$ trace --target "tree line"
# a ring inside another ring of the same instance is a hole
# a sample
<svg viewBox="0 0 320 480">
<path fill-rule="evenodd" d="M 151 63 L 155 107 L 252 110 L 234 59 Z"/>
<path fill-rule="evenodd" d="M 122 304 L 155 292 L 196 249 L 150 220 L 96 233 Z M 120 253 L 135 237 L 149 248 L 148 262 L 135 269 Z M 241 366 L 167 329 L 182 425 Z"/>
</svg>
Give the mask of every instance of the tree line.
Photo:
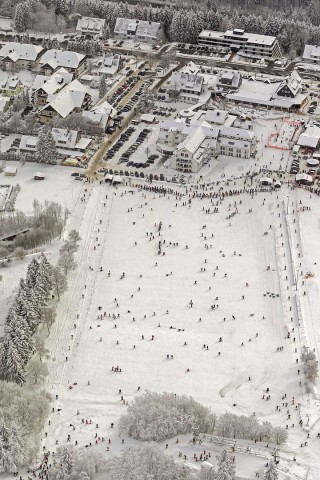
<svg viewBox="0 0 320 480">
<path fill-rule="evenodd" d="M 43 30 L 43 24 L 35 16 L 44 8 L 49 9 L 54 17 L 53 24 L 60 18 L 64 20 L 66 28 L 75 28 L 76 14 L 105 18 L 106 24 L 104 38 L 113 30 L 118 17 L 136 18 L 143 20 L 161 22 L 166 38 L 170 41 L 196 43 L 199 32 L 203 29 L 223 31 L 229 28 L 243 28 L 249 32 L 253 33 L 277 36 L 283 52 L 291 56 L 301 55 L 305 43 L 320 44 L 320 0 L 263 0 L 208 0 L 202 3 L 190 2 L 157 8 L 139 3 L 132 5 L 122 2 L 97 2 L 93 0 L 76 0 L 70 3 L 65 0 L 26 0 L 15 5 L 15 25 L 18 31 L 24 32 L 30 29 Z M 85 42 L 81 45 L 73 45 L 72 40 L 68 48 L 85 48 Z M 90 53 L 96 48 L 91 44 L 86 47 Z M 61 24 L 58 31 L 64 31 Z M 274 15 L 275 8 L 278 13 Z"/>
<path fill-rule="evenodd" d="M 39 260 L 34 257 L 28 265 L 26 277 L 20 279 L 18 291 L 5 319 L 4 333 L 0 343 L 0 472 L 7 472 L 16 473 L 19 467 L 31 461 L 32 456 L 36 455 L 39 447 L 38 436 L 43 426 L 44 421 L 48 414 L 51 396 L 44 391 L 37 389 L 48 375 L 47 361 L 50 357 L 45 345 L 45 334 L 49 335 L 51 327 L 55 321 L 56 315 L 55 306 L 60 297 L 67 289 L 67 282 L 66 275 L 77 266 L 73 257 L 77 250 L 80 239 L 77 231 L 71 230 L 66 241 L 60 249 L 58 264 L 54 266 L 50 264 L 44 254 L 40 255 Z"/>
<path fill-rule="evenodd" d="M 254 415 L 248 416 L 240 416 L 228 413 L 218 416 L 189 396 L 181 396 L 171 393 L 160 394 L 146 391 L 143 395 L 135 398 L 128 408 L 127 414 L 121 417 L 119 425 L 120 431 L 124 432 L 129 436 L 144 441 L 161 441 L 179 434 L 184 434 L 192 432 L 207 433 L 222 437 L 271 442 L 278 445 L 287 442 L 287 430 L 280 427 L 273 427 L 270 422 L 260 423 Z"/>
</svg>

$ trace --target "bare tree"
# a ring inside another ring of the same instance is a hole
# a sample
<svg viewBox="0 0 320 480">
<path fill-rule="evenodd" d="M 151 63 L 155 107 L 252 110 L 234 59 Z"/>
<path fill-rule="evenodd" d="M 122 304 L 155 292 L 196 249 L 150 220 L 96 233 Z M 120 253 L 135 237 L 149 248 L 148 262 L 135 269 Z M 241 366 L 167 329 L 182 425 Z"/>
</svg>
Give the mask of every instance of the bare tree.
<svg viewBox="0 0 320 480">
<path fill-rule="evenodd" d="M 6 258 L 8 257 L 10 252 L 9 251 L 6 247 L 0 247 L 0 259 Z"/>
<path fill-rule="evenodd" d="M 22 247 L 18 247 L 14 250 L 13 254 L 15 257 L 21 260 L 26 257 L 26 252 L 24 248 Z"/>
<path fill-rule="evenodd" d="M 69 271 L 74 270 L 76 269 L 77 265 L 74 259 L 74 255 L 72 253 L 68 252 L 62 252 L 59 259 L 58 264 L 62 269 L 65 274 L 66 275 L 67 275 Z"/>
<path fill-rule="evenodd" d="M 64 253 L 68 253 L 72 254 L 76 252 L 78 248 L 78 247 L 74 242 L 70 241 L 66 241 L 59 250 L 60 254 Z"/>
<path fill-rule="evenodd" d="M 44 341 L 38 334 L 34 339 L 34 345 L 36 350 L 36 354 L 39 358 L 40 362 L 42 362 L 43 358 L 48 359 L 50 358 L 50 354 L 49 350 L 45 347 Z"/>
<path fill-rule="evenodd" d="M 46 363 L 42 363 L 37 357 L 33 356 L 29 362 L 27 366 L 27 377 L 29 380 L 33 380 L 33 383 L 36 384 L 43 382 L 44 380 L 48 374 L 48 368 Z"/>
<path fill-rule="evenodd" d="M 81 238 L 78 231 L 76 230 L 71 230 L 68 235 L 69 239 L 73 242 L 76 243 L 80 241 L 81 239 Z"/>
<path fill-rule="evenodd" d="M 55 294 L 56 294 L 58 298 L 65 292 L 67 291 L 68 286 L 66 277 L 59 266 L 57 266 L 52 268 L 52 276 L 53 290 Z"/>
<path fill-rule="evenodd" d="M 51 326 L 52 326 L 55 321 L 56 315 L 55 310 L 51 308 L 47 307 L 45 307 L 41 309 L 41 323 L 46 326 L 48 331 L 48 335 L 49 335 Z M 54 276 L 54 270 L 58 267 L 53 267 L 52 270 L 53 279 L 52 277 L 53 284 L 53 288 L 55 288 L 54 281 L 55 283 Z"/>
</svg>

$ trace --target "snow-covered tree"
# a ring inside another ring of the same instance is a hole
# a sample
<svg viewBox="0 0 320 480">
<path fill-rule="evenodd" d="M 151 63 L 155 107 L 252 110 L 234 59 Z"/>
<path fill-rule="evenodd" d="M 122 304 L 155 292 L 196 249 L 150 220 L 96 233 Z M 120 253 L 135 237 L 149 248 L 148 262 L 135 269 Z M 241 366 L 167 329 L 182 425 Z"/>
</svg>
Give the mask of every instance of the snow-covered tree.
<svg viewBox="0 0 320 480">
<path fill-rule="evenodd" d="M 93 480 L 96 473 L 103 462 L 100 456 L 84 448 L 79 448 L 77 449 L 70 445 L 65 445 L 58 448 L 55 457 L 55 463 L 50 470 L 50 480 Z"/>
<path fill-rule="evenodd" d="M 37 160 L 41 163 L 47 163 L 46 160 L 47 149 L 46 144 L 46 139 L 48 128 L 47 126 L 43 126 L 40 130 L 38 135 L 37 146 L 36 144 L 37 156 Z"/>
<path fill-rule="evenodd" d="M 55 141 L 50 128 L 43 126 L 39 132 L 37 144 L 37 159 L 39 163 L 52 163 L 57 160 L 58 155 Z"/>
<path fill-rule="evenodd" d="M 70 231 L 68 235 L 69 240 L 75 243 L 78 243 L 81 239 L 81 238 L 78 231 L 73 229 L 73 230 Z"/>
<path fill-rule="evenodd" d="M 46 151 L 47 159 L 46 163 L 52 164 L 53 163 L 57 161 L 58 155 L 55 139 L 54 139 L 51 128 L 47 130 L 46 139 Z"/>
<path fill-rule="evenodd" d="M 58 265 L 63 271 L 66 276 L 71 270 L 75 270 L 77 266 L 77 265 L 74 259 L 74 255 L 72 253 L 66 252 L 62 252 L 59 258 Z"/>
<path fill-rule="evenodd" d="M 106 78 L 105 74 L 102 74 L 100 78 L 99 89 L 99 99 L 101 99 L 106 95 L 107 91 Z"/>
<path fill-rule="evenodd" d="M 109 39 L 111 35 L 110 28 L 108 23 L 105 23 L 105 24 L 102 31 L 102 36 L 104 40 L 108 40 Z"/>
<path fill-rule="evenodd" d="M 186 467 L 176 464 L 173 458 L 166 455 L 162 452 L 154 445 L 147 444 L 141 446 L 133 447 L 126 449 L 121 456 L 113 458 L 110 463 L 110 472 L 111 480 L 121 480 L 130 478 L 130 480 L 184 480 L 191 479 L 190 471 Z"/>
<path fill-rule="evenodd" d="M 25 381 L 24 360 L 21 352 L 18 345 L 6 338 L 0 345 L 0 378 L 4 380 L 9 381 L 22 385 Z"/>
<path fill-rule="evenodd" d="M 278 480 L 278 472 L 277 474 L 275 463 L 272 461 L 270 461 L 266 471 L 263 478 L 265 479 L 263 480 Z"/>
<path fill-rule="evenodd" d="M 318 362 L 315 353 L 307 347 L 303 347 L 303 351 L 301 355 L 301 360 L 303 364 L 303 368 L 302 369 L 306 379 L 308 383 L 314 384 L 316 380 L 318 377 Z"/>
<path fill-rule="evenodd" d="M 216 476 L 217 480 L 235 480 L 235 464 L 226 449 L 223 449 L 219 457 L 218 458 L 218 467 L 217 474 Z"/>
<path fill-rule="evenodd" d="M 120 430 L 133 437 L 142 440 L 148 440 L 159 441 L 183 433 L 192 432 L 196 429 L 202 432 L 214 431 L 215 416 L 208 409 L 197 402 L 192 397 L 184 396 L 178 396 L 168 393 L 160 394 L 151 392 L 147 392 L 135 398 L 128 408 L 128 414 L 120 418 Z"/>
<path fill-rule="evenodd" d="M 14 21 L 15 28 L 20 32 L 23 32 L 27 30 L 28 22 L 28 14 L 29 16 L 28 8 L 26 2 L 20 2 L 16 7 Z"/>
<path fill-rule="evenodd" d="M 53 290 L 55 294 L 59 299 L 61 295 L 67 291 L 68 284 L 67 283 L 66 275 L 64 274 L 59 266 L 55 266 L 52 270 L 52 276 Z"/>
<path fill-rule="evenodd" d="M 17 472 L 19 468 L 24 464 L 25 460 L 25 442 L 22 437 L 20 430 L 16 424 L 12 423 L 10 426 L 10 432 L 8 441 L 9 445 L 10 457 L 11 455 L 12 468 L 11 472 Z"/>
</svg>

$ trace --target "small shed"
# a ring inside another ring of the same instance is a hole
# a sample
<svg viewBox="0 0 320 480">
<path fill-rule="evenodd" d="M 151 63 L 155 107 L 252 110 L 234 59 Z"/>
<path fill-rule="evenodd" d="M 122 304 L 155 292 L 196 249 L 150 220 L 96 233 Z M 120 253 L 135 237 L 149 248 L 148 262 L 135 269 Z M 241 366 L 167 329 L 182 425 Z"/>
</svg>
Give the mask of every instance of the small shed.
<svg viewBox="0 0 320 480">
<path fill-rule="evenodd" d="M 156 118 L 155 115 L 149 114 L 142 114 L 140 118 L 141 121 L 147 123 L 154 123 Z"/>
<path fill-rule="evenodd" d="M 113 184 L 121 184 L 123 181 L 122 177 L 117 175 L 114 175 L 112 181 Z"/>
<path fill-rule="evenodd" d="M 43 180 L 45 179 L 45 175 L 44 174 L 40 172 L 36 172 L 34 175 L 34 180 Z"/>
<path fill-rule="evenodd" d="M 110 182 L 111 184 L 113 177 L 113 175 L 109 174 L 105 174 L 105 182 Z"/>
<path fill-rule="evenodd" d="M 319 159 L 312 157 L 314 158 L 309 158 L 307 161 L 307 166 L 310 167 L 315 168 L 313 167 L 318 167 L 319 165 Z"/>
<path fill-rule="evenodd" d="M 304 185 L 311 185 L 313 184 L 313 180 L 312 176 L 305 173 L 299 173 L 301 174 L 297 174 L 295 179 L 296 181 L 296 183 Z"/>
<path fill-rule="evenodd" d="M 273 184 L 273 180 L 271 178 L 267 177 L 261 177 L 260 180 L 260 184 L 264 186 L 271 186 Z"/>
<path fill-rule="evenodd" d="M 16 176 L 17 172 L 17 167 L 9 166 L 5 168 L 4 171 L 5 176 Z"/>
<path fill-rule="evenodd" d="M 292 149 L 292 153 L 293 155 L 297 155 L 298 154 L 300 150 L 300 146 L 298 145 L 294 145 Z"/>
</svg>

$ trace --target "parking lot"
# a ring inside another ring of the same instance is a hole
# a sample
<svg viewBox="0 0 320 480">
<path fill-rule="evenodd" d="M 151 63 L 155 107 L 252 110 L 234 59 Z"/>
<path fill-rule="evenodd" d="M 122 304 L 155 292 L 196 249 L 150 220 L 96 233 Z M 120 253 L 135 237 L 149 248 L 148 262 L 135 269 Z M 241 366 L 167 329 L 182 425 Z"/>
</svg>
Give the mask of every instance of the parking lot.
<svg viewBox="0 0 320 480">
<path fill-rule="evenodd" d="M 177 45 L 177 49 L 180 54 L 189 55 L 195 55 L 214 58 L 221 60 L 227 60 L 230 58 L 231 54 L 230 50 L 227 48 L 216 46 L 209 45 L 187 44 L 179 44 Z"/>
</svg>

